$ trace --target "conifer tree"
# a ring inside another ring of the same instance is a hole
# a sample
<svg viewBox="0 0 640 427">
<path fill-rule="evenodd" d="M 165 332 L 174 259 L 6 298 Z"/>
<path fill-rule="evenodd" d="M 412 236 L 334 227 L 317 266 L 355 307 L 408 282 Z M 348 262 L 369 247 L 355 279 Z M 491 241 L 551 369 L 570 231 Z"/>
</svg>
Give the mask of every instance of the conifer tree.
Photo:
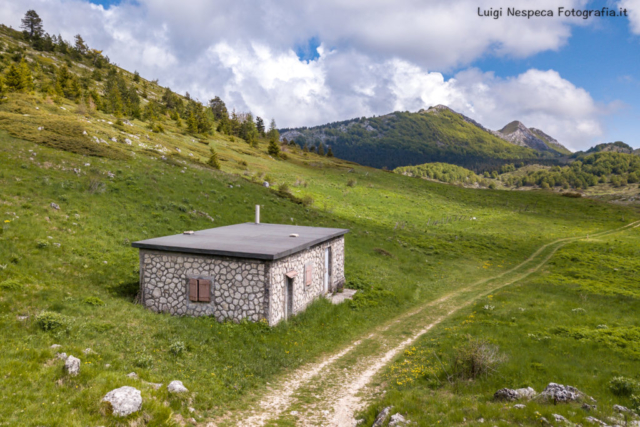
<svg viewBox="0 0 640 427">
<path fill-rule="evenodd" d="M 80 54 L 85 55 L 88 51 L 88 47 L 80 34 L 78 34 L 74 37 L 75 41 L 75 48 Z"/>
<path fill-rule="evenodd" d="M 325 153 L 323 144 L 321 144 L 323 143 L 319 144 L 318 149 L 318 154 L 322 156 L 324 156 Z"/>
<path fill-rule="evenodd" d="M 211 109 L 214 116 L 215 120 L 219 121 L 221 120 L 228 119 L 229 117 L 228 111 L 224 102 L 217 96 L 209 101 L 209 108 Z"/>
<path fill-rule="evenodd" d="M 140 80 L 140 75 L 138 71 L 137 70 L 134 72 L 133 81 L 135 82 L 139 82 Z"/>
<path fill-rule="evenodd" d="M 219 160 L 218 155 L 213 146 L 211 146 L 210 149 L 211 154 L 207 164 L 215 169 L 220 169 L 221 167 Z"/>
<path fill-rule="evenodd" d="M 33 89 L 33 84 L 31 72 L 25 60 L 23 59 L 18 66 L 12 63 L 6 74 L 6 78 L 5 83 L 8 89 L 12 91 L 27 91 Z"/>
<path fill-rule="evenodd" d="M 277 158 L 277 157 L 280 153 L 280 147 L 274 133 L 270 138 L 269 144 L 268 147 L 268 154 L 272 156 Z"/>
<path fill-rule="evenodd" d="M 331 158 L 335 156 L 334 155 L 331 147 L 330 145 L 328 148 L 327 155 L 327 157 Z"/>
<path fill-rule="evenodd" d="M 36 12 L 35 10 L 28 10 L 25 15 L 21 22 L 21 26 L 27 33 L 30 38 L 41 38 L 44 32 L 42 24 L 42 20 Z"/>
<path fill-rule="evenodd" d="M 263 119 L 261 117 L 257 116 L 256 119 L 256 126 L 257 130 L 262 137 L 266 136 L 265 135 L 265 127 Z"/>
<path fill-rule="evenodd" d="M 198 132 L 198 124 L 195 115 L 192 111 L 189 115 L 188 119 L 187 120 L 187 131 L 192 134 L 194 134 Z"/>
</svg>

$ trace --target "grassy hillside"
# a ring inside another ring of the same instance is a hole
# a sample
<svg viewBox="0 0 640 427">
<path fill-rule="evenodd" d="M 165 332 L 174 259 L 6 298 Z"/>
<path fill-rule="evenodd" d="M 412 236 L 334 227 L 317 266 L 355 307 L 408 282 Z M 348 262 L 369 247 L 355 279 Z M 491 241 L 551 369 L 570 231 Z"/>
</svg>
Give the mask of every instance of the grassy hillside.
<svg viewBox="0 0 640 427">
<path fill-rule="evenodd" d="M 640 307 L 640 293 L 637 284 L 639 230 L 635 228 L 625 233 L 575 242 L 559 250 L 544 270 L 525 281 L 489 295 L 440 325 L 410 348 L 389 367 L 383 379 L 388 394 L 368 410 L 368 419 L 372 420 L 380 409 L 389 405 L 419 425 L 481 425 L 485 423 L 498 426 L 519 425 L 542 425 L 542 417 L 554 424 L 554 414 L 560 414 L 573 423 L 589 425 L 587 417 L 594 417 L 607 422 L 625 426 L 634 416 L 614 411 L 613 404 L 634 408 L 640 415 L 640 385 L 637 368 L 640 352 L 640 324 L 637 314 Z M 597 400 L 597 409 L 586 411 L 577 403 L 556 405 L 537 400 L 508 403 L 495 401 L 492 396 L 498 389 L 531 387 L 540 393 L 549 382 L 571 385 Z M 466 364 L 473 348 L 480 344 L 496 352 L 490 370 L 473 377 Z M 515 408 L 514 403 L 525 404 L 523 409 Z"/>
<path fill-rule="evenodd" d="M 331 146 L 335 156 L 379 168 L 385 167 L 392 169 L 397 167 L 432 162 L 444 162 L 459 165 L 477 171 L 491 165 L 500 165 L 511 159 L 527 159 L 552 158 L 554 154 L 538 152 L 532 149 L 511 144 L 466 121 L 459 115 L 447 109 L 417 112 L 397 112 L 377 117 L 356 119 L 309 128 L 281 129 L 282 136 L 301 145 L 317 146 L 321 144 Z"/>
<path fill-rule="evenodd" d="M 222 127 L 211 110 L 201 110 L 211 129 L 200 129 L 195 115 L 192 130 L 180 116 L 195 107 L 182 97 L 183 109 L 167 106 L 178 96 L 160 102 L 166 89 L 123 70 L 117 70 L 126 86 L 141 92 L 141 114 L 97 108 L 83 95 L 49 93 L 46 85 L 57 82 L 50 73 L 38 74 L 38 63 L 48 59 L 11 39 L 11 59 L 3 52 L 3 65 L 27 63 L 34 75 L 34 90 L 8 91 L 0 107 L 0 327 L 0 375 L 3 379 L 0 419 L 9 425 L 172 425 L 192 417 L 199 423 L 251 402 L 284 372 L 342 346 L 411 307 L 522 261 L 543 243 L 557 238 L 615 228 L 640 216 L 635 209 L 588 200 L 564 198 L 552 193 L 479 191 L 419 180 L 305 152 L 294 146 L 282 146 L 283 156 L 269 156 L 267 138 L 258 137 L 248 142 Z M 255 203 L 262 205 L 263 222 L 351 228 L 346 238 L 346 285 L 360 290 L 353 302 L 334 306 L 321 299 L 303 313 L 273 328 L 258 324 L 218 323 L 209 318 L 182 318 L 149 312 L 134 302 L 138 287 L 138 254 L 129 243 L 145 238 L 250 221 Z M 142 411 L 122 421 L 107 415 L 99 400 L 110 390 L 127 384 L 141 389 L 144 402 Z M 86 58 L 67 62 L 67 54 L 47 54 L 55 64 L 54 77 L 63 64 L 80 79 L 93 71 Z M 68 378 L 55 356 L 58 350 L 81 358 L 81 375 Z M 182 397 L 167 394 L 166 387 L 155 390 L 146 381 L 166 384 L 181 379 L 190 392 Z M 212 148 L 216 151 L 222 170 L 208 166 Z M 102 82 L 88 82 L 88 92 L 93 87 L 103 100 Z M 140 379 L 126 376 L 135 371 Z"/>
</svg>

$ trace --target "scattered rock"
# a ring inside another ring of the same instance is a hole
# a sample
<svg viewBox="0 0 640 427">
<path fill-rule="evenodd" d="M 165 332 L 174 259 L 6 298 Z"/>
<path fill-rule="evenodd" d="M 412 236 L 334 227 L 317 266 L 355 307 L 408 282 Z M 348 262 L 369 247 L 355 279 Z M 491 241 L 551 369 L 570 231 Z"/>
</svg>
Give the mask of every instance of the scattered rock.
<svg viewBox="0 0 640 427">
<path fill-rule="evenodd" d="M 66 353 L 62 352 L 63 353 L 58 353 L 56 354 L 56 358 L 62 360 L 66 360 L 68 356 Z"/>
<path fill-rule="evenodd" d="M 184 386 L 182 382 L 177 380 L 173 381 L 168 384 L 167 389 L 170 393 L 179 393 L 188 392 L 188 389 Z"/>
<path fill-rule="evenodd" d="M 614 411 L 621 413 L 627 413 L 631 412 L 630 409 L 620 405 L 614 404 L 613 407 Z"/>
<path fill-rule="evenodd" d="M 83 135 L 87 135 L 87 134 L 86 130 L 83 130 Z"/>
<path fill-rule="evenodd" d="M 507 388 L 503 388 L 495 392 L 494 396 L 494 400 L 501 401 L 514 401 L 519 399 L 520 397 L 517 391 L 512 389 Z"/>
<path fill-rule="evenodd" d="M 124 140 L 125 144 L 130 145 L 132 145 L 132 141 L 130 139 L 126 138 Z"/>
<path fill-rule="evenodd" d="M 111 141 L 115 143 L 116 141 L 117 143 L 117 138 L 115 137 L 110 138 Z"/>
<path fill-rule="evenodd" d="M 397 414 L 392 415 L 390 421 L 388 425 L 390 427 L 396 427 L 403 426 L 407 424 L 407 420 L 399 413 L 395 413 Z"/>
<path fill-rule="evenodd" d="M 128 378 L 137 379 L 138 379 L 138 375 L 134 372 L 132 372 L 126 375 Z"/>
<path fill-rule="evenodd" d="M 58 344 L 54 344 L 49 348 L 53 349 L 57 349 L 62 347 L 62 346 Z"/>
<path fill-rule="evenodd" d="M 586 397 L 584 394 L 574 387 L 570 386 L 566 386 L 554 383 L 549 383 L 545 389 L 538 397 L 551 401 L 555 403 L 566 403 L 580 400 Z"/>
<path fill-rule="evenodd" d="M 144 382 L 148 385 L 154 389 L 157 390 L 161 388 L 163 384 L 161 383 Z"/>
<path fill-rule="evenodd" d="M 80 359 L 70 355 L 66 360 L 65 363 L 64 368 L 67 373 L 71 376 L 76 376 L 78 375 L 80 371 L 80 367 L 81 363 Z"/>
<path fill-rule="evenodd" d="M 536 396 L 536 392 L 533 388 L 529 387 L 525 388 L 521 388 L 515 390 L 518 395 L 520 399 L 524 399 L 528 400 L 532 399 Z"/>
<path fill-rule="evenodd" d="M 92 354 L 96 354 L 97 353 L 90 348 L 85 348 L 87 349 L 83 350 L 83 354 L 88 355 Z"/>
<path fill-rule="evenodd" d="M 38 126 L 38 131 L 40 131 L 44 130 L 44 129 L 41 125 L 39 128 Z"/>
<path fill-rule="evenodd" d="M 526 405 L 522 404 L 516 404 L 515 403 L 514 408 L 519 409 L 525 409 L 526 407 Z"/>
<path fill-rule="evenodd" d="M 124 417 L 140 410 L 142 406 L 142 401 L 141 392 L 133 387 L 126 386 L 110 391 L 102 400 L 103 402 L 107 402 L 110 406 L 112 415 Z"/>
<path fill-rule="evenodd" d="M 590 417 L 586 417 L 585 420 L 590 423 L 593 424 L 599 425 L 604 427 L 608 427 L 608 425 L 604 422 L 596 418 L 589 416 Z"/>
<path fill-rule="evenodd" d="M 552 414 L 553 417 L 556 422 L 568 422 L 568 420 L 564 417 L 562 415 L 556 414 Z"/>
<path fill-rule="evenodd" d="M 60 206 L 57 204 L 52 202 L 50 205 L 50 207 L 56 210 L 60 210 Z"/>
<path fill-rule="evenodd" d="M 265 181 L 264 180 L 263 185 L 264 187 L 269 188 L 270 185 L 269 182 Z"/>
<path fill-rule="evenodd" d="M 539 420 L 540 423 L 544 425 L 550 425 L 549 421 L 544 417 L 540 417 Z"/>
<path fill-rule="evenodd" d="M 381 427 L 384 423 L 388 416 L 392 408 L 391 406 L 384 408 L 378 415 L 374 423 L 373 423 L 372 427 Z"/>
<path fill-rule="evenodd" d="M 296 416 L 300 413 L 297 411 L 292 411 L 291 410 L 290 415 Z"/>
<path fill-rule="evenodd" d="M 188 409 L 190 413 L 194 413 L 195 412 L 195 408 L 191 407 L 188 407 Z"/>
<path fill-rule="evenodd" d="M 587 411 L 596 410 L 597 408 L 597 406 L 595 405 L 590 405 L 585 403 L 580 407 L 584 410 Z"/>
<path fill-rule="evenodd" d="M 17 320 L 20 321 L 25 321 L 27 320 L 29 316 L 24 315 L 23 315 L 16 316 Z"/>
<path fill-rule="evenodd" d="M 109 368 L 112 366 L 109 364 L 105 364 L 104 366 L 105 368 Z"/>
</svg>

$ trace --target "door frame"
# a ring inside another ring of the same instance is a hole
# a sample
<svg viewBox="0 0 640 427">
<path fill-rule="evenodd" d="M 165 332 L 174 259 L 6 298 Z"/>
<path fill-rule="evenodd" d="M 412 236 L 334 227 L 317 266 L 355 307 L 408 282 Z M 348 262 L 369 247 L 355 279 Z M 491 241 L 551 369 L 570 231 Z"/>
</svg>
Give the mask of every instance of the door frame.
<svg viewBox="0 0 640 427">
<path fill-rule="evenodd" d="M 294 278 L 291 278 L 285 275 L 285 284 L 284 289 L 285 293 L 284 304 L 284 319 L 287 319 L 293 315 L 293 309 L 294 287 Z"/>
<path fill-rule="evenodd" d="M 324 277 L 323 279 L 324 293 L 329 293 L 330 289 L 332 273 L 332 250 L 331 246 L 325 247 L 324 256 L 325 260 L 324 265 Z"/>
</svg>

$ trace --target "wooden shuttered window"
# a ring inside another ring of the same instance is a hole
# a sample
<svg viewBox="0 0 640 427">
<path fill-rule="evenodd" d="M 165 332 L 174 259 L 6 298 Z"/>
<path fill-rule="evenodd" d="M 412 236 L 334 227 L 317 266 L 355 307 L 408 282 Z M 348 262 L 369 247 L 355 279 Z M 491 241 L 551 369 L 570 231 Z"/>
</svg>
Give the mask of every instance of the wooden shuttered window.
<svg viewBox="0 0 640 427">
<path fill-rule="evenodd" d="M 313 279 L 313 264 L 314 263 L 310 262 L 305 265 L 305 285 L 309 287 L 312 283 Z"/>
<path fill-rule="evenodd" d="M 209 280 L 203 279 L 199 279 L 198 282 L 198 301 L 203 302 L 210 302 L 210 293 L 211 281 Z"/>
<path fill-rule="evenodd" d="M 210 302 L 211 280 L 205 279 L 200 279 L 190 278 L 189 281 L 189 300 L 193 302 Z"/>
<path fill-rule="evenodd" d="M 190 279 L 189 280 L 189 300 L 193 302 L 197 302 L 198 300 L 198 279 L 192 278 Z"/>
</svg>

